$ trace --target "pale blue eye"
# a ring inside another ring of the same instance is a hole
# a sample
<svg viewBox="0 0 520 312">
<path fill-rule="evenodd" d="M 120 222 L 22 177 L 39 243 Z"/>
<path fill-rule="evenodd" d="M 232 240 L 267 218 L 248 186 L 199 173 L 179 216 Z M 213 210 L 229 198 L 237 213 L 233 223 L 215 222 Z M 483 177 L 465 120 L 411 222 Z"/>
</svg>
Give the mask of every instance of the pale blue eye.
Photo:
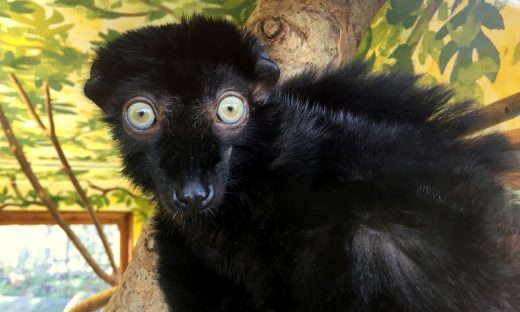
<svg viewBox="0 0 520 312">
<path fill-rule="evenodd" d="M 244 116 L 245 108 L 244 102 L 239 97 L 232 95 L 225 97 L 220 101 L 217 112 L 219 119 L 225 123 L 231 125 L 238 123 L 242 118 Z"/>
<path fill-rule="evenodd" d="M 155 120 L 155 113 L 151 105 L 142 101 L 138 101 L 128 106 L 126 114 L 126 118 L 129 124 L 133 127 L 138 130 L 145 130 L 151 127 Z"/>
</svg>

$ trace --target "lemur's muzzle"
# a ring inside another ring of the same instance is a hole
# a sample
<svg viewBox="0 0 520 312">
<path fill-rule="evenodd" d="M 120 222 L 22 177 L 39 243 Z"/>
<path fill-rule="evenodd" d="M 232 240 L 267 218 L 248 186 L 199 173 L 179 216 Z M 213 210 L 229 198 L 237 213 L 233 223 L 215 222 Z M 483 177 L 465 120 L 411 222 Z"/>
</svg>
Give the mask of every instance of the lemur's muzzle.
<svg viewBox="0 0 520 312">
<path fill-rule="evenodd" d="M 191 179 L 185 183 L 183 187 L 173 190 L 173 203 L 180 209 L 184 211 L 193 211 L 193 212 L 202 210 L 208 207 L 211 203 L 214 197 L 214 189 L 212 184 L 205 185 L 200 181 L 195 179 Z"/>
</svg>

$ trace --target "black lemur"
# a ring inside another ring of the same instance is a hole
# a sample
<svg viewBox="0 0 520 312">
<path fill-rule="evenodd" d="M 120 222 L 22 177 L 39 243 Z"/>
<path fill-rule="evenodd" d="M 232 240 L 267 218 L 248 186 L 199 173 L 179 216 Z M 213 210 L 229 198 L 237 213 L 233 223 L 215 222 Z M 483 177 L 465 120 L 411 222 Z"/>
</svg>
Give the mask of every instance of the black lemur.
<svg viewBox="0 0 520 312">
<path fill-rule="evenodd" d="M 279 69 L 256 38 L 225 21 L 196 15 L 177 24 L 147 27 L 125 33 L 98 50 L 84 93 L 101 108 L 122 154 L 124 174 L 153 198 L 157 206 L 153 221 L 159 258 L 158 279 L 171 311 L 520 311 L 520 266 L 515 242 L 519 232 L 519 213 L 512 194 L 501 184 L 500 176 L 517 165 L 509 158 L 510 144 L 499 135 L 467 136 L 483 120 L 469 102 L 454 103 L 450 91 L 441 86 L 419 87 L 415 77 L 396 74 L 373 74 L 361 63 L 319 70 L 312 69 L 279 83 Z"/>
</svg>

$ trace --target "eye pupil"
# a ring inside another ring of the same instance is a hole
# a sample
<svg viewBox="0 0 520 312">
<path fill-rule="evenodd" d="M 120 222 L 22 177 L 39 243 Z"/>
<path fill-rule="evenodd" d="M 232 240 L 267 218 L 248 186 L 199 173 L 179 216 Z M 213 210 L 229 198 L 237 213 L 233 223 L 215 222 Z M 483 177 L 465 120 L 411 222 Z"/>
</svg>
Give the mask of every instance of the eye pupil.
<svg viewBox="0 0 520 312">
<path fill-rule="evenodd" d="M 126 111 L 126 121 L 134 128 L 138 130 L 145 130 L 149 128 L 154 124 L 155 120 L 155 114 L 151 104 L 144 101 L 137 101 L 129 105 Z"/>
<path fill-rule="evenodd" d="M 230 125 L 237 124 L 243 118 L 245 110 L 245 104 L 243 100 L 239 97 L 235 95 L 229 95 L 224 97 L 220 100 L 219 105 L 217 110 L 217 114 L 220 120 L 225 123 Z"/>
</svg>

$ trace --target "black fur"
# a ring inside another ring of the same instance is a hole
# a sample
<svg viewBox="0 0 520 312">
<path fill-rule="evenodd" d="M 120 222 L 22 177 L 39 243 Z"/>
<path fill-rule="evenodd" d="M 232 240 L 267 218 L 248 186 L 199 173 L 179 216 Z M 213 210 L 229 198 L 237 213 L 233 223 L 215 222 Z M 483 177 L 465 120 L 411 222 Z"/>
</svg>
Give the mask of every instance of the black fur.
<svg viewBox="0 0 520 312">
<path fill-rule="evenodd" d="M 310 70 L 275 86 L 279 72 L 255 38 L 224 21 L 195 16 L 178 24 L 148 27 L 126 33 L 99 50 L 84 92 L 104 110 L 124 160 L 124 174 L 156 199 L 157 209 L 153 222 L 159 253 L 159 282 L 172 311 L 517 311 L 520 307 L 520 285 L 517 255 L 508 243 L 518 235 L 518 213 L 512 197 L 499 180 L 500 174 L 515 167 L 515 162 L 505 157 L 511 146 L 499 135 L 466 136 L 482 119 L 470 103 L 450 103 L 451 94 L 442 87 L 418 87 L 415 78 L 397 74 L 371 75 L 364 65 L 355 63 L 336 69 Z M 170 196 L 192 176 L 215 185 L 215 198 L 209 208 L 197 213 L 182 212 L 171 203 Z M 214 116 L 218 93 L 231 88 L 248 99 L 249 117 L 243 125 L 233 128 L 222 127 Z M 136 95 L 152 100 L 159 117 L 153 132 L 132 133 L 124 126 L 123 105 Z"/>
</svg>

